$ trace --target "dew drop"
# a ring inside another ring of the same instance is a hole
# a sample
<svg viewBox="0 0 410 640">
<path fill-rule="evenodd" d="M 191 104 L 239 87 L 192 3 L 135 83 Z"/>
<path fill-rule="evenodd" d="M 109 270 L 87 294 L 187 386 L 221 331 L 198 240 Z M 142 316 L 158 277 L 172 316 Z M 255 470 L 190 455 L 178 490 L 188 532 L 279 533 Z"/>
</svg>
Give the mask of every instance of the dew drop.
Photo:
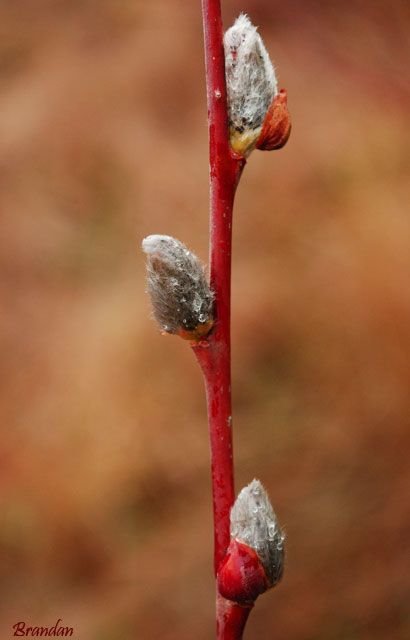
<svg viewBox="0 0 410 640">
<path fill-rule="evenodd" d="M 273 524 L 269 524 L 268 529 L 268 534 L 269 540 L 274 540 L 276 532 L 276 528 L 275 524 L 271 523 Z"/>
<path fill-rule="evenodd" d="M 193 310 L 197 313 L 201 310 L 202 302 L 201 298 L 196 292 L 192 303 Z"/>
<path fill-rule="evenodd" d="M 178 280 L 176 278 L 172 277 L 171 279 L 170 277 L 170 285 L 174 288 L 178 287 Z"/>
</svg>

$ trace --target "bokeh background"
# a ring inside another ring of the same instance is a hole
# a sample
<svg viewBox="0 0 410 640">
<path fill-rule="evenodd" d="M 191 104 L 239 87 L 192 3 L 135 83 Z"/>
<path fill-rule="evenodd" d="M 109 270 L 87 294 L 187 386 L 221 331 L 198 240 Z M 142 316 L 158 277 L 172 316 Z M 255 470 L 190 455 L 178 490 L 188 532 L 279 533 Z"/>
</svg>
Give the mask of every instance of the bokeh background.
<svg viewBox="0 0 410 640">
<path fill-rule="evenodd" d="M 212 533 L 208 441 L 202 379 L 189 347 L 174 337 L 161 337 L 150 319 L 140 244 L 143 235 L 157 232 L 175 235 L 206 260 L 208 223 L 207 138 L 200 2 L 176 0 L 2 0 L 0 7 L 0 311 L 1 387 L 0 582 L 1 639 L 12 638 L 11 624 L 51 625 L 61 617 L 80 640 L 207 640 L 213 637 Z M 287 568 L 282 586 L 260 598 L 247 626 L 246 640 L 404 640 L 409 638 L 410 434 L 410 4 L 406 1 L 224 0 L 224 20 L 227 27 L 242 9 L 257 23 L 278 69 L 280 84 L 288 89 L 294 131 L 285 150 L 251 155 L 238 192 L 234 233 L 233 310 L 233 377 L 236 474 L 238 489 L 256 476 L 264 482 L 287 533 Z"/>
</svg>

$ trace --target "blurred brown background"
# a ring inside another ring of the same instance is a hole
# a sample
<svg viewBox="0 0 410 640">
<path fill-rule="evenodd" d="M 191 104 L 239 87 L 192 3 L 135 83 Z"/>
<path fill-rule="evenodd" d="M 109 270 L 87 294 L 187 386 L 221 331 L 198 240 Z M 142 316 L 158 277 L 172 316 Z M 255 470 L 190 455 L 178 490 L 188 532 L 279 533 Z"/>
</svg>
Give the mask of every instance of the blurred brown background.
<svg viewBox="0 0 410 640">
<path fill-rule="evenodd" d="M 0 7 L 0 231 L 1 341 L 0 574 L 1 640 L 11 638 L 11 624 L 53 625 L 59 617 L 82 640 L 207 640 L 213 637 L 212 533 L 207 428 L 201 375 L 187 345 L 173 337 L 161 337 L 150 319 L 140 242 L 144 235 L 157 232 L 175 235 L 206 260 L 208 219 L 207 138 L 200 2 L 170 0 L 2 0 Z M 410 280 L 410 6 L 407 1 L 224 1 L 224 23 L 227 27 L 242 9 L 258 24 L 289 97 L 294 126 L 290 142 L 282 152 L 252 154 L 239 188 L 234 229 L 233 326 L 234 430 L 238 489 L 255 476 L 264 481 L 287 534 L 288 561 L 283 584 L 259 600 L 247 627 L 246 640 L 404 640 L 410 637 L 409 596 Z"/>
</svg>

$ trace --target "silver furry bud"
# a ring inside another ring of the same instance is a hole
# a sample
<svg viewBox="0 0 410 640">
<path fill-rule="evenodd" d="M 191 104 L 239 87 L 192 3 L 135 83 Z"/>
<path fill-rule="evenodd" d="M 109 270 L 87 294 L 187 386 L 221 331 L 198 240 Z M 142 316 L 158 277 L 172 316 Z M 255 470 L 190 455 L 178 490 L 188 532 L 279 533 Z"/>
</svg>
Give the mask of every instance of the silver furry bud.
<svg viewBox="0 0 410 640">
<path fill-rule="evenodd" d="M 285 537 L 270 503 L 267 493 L 260 481 L 255 479 L 247 486 L 241 490 L 232 508 L 230 518 L 231 525 L 230 529 L 231 537 L 246 544 L 256 551 L 265 570 L 270 586 L 274 586 L 282 577 L 284 564 L 284 543 Z"/>
<path fill-rule="evenodd" d="M 278 91 L 277 82 L 273 66 L 263 42 L 256 28 L 245 14 L 241 14 L 224 35 L 225 61 L 231 145 L 234 150 L 243 155 L 248 155 L 254 147 L 261 132 L 263 123 L 268 110 Z"/>
<path fill-rule="evenodd" d="M 142 248 L 147 256 L 147 275 L 148 293 L 150 294 L 154 317 L 164 332 L 180 335 L 186 339 L 195 340 L 208 334 L 213 324 L 213 294 L 210 289 L 204 272 L 204 268 L 198 258 L 183 244 L 173 237 L 164 235 L 150 235 L 143 240 Z"/>
</svg>

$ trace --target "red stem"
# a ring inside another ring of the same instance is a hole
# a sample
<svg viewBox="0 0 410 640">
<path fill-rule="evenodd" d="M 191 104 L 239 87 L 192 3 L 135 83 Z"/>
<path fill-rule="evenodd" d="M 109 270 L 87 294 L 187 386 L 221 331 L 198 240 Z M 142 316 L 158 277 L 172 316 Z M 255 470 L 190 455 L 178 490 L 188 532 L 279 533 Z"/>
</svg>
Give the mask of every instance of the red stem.
<svg viewBox="0 0 410 640">
<path fill-rule="evenodd" d="M 232 446 L 230 335 L 231 248 L 232 240 L 232 212 L 235 193 L 245 160 L 232 151 L 229 142 L 225 72 L 225 63 L 220 0 L 202 0 L 205 48 L 209 133 L 210 163 L 210 283 L 215 295 L 215 328 L 207 340 L 193 347 L 204 374 L 206 389 L 210 435 L 214 526 L 214 568 L 216 574 L 230 541 L 230 510 L 235 499 Z M 239 607 L 218 596 L 218 640 L 240 640 L 250 608 Z"/>
<path fill-rule="evenodd" d="M 253 603 L 246 605 L 241 605 L 225 599 L 222 596 L 218 595 L 217 600 L 217 638 L 223 640 L 241 640 L 243 632 L 245 626 L 250 612 L 253 607 Z"/>
</svg>

